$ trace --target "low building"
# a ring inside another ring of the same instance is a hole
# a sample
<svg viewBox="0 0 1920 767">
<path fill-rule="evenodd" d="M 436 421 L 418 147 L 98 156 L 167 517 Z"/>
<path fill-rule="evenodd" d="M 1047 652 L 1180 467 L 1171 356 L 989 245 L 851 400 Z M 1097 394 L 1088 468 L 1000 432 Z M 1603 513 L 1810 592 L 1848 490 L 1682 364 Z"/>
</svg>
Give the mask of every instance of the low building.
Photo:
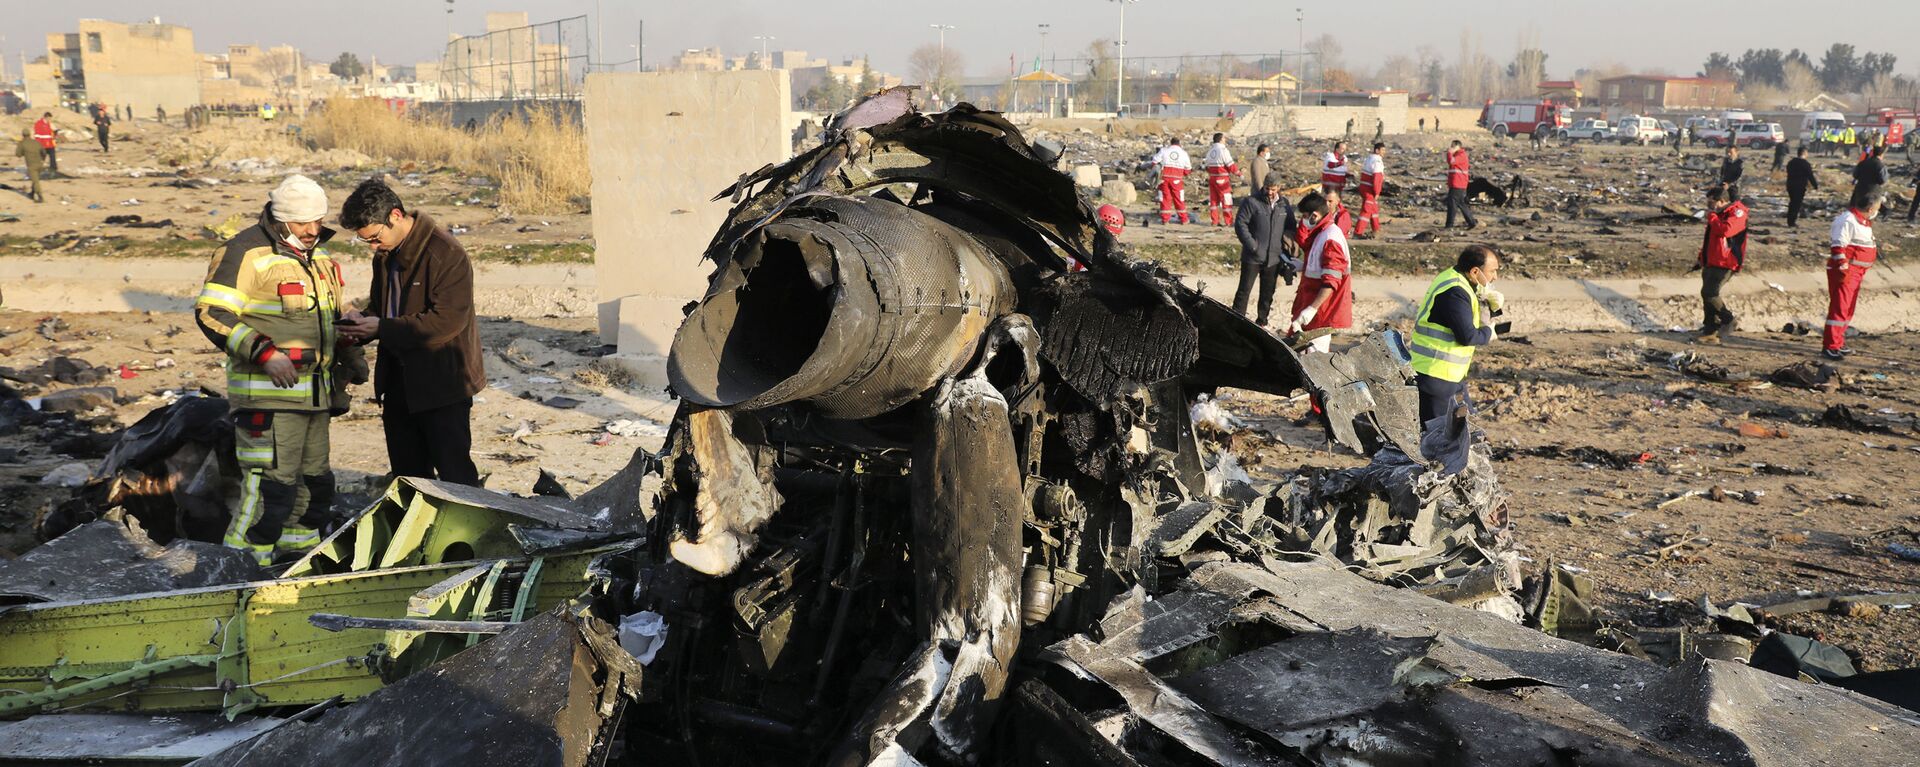
<svg viewBox="0 0 1920 767">
<path fill-rule="evenodd" d="M 1598 93 L 1593 96 L 1592 103 L 1599 106 L 1618 107 L 1641 114 L 1663 111 L 1693 109 L 1720 109 L 1734 106 L 1736 96 L 1736 84 L 1730 81 L 1701 77 L 1678 77 L 1659 75 L 1628 75 L 1598 80 Z"/>
<path fill-rule="evenodd" d="M 201 57 L 195 50 L 190 28 L 153 21 L 129 24 L 95 19 L 81 19 L 76 32 L 47 35 L 47 55 L 26 67 L 26 91 L 36 107 L 47 108 L 62 105 L 74 108 L 91 103 L 131 107 L 136 115 L 149 116 L 159 107 L 176 114 L 202 101 L 200 82 Z"/>
<path fill-rule="evenodd" d="M 1537 84 L 1537 95 L 1541 98 L 1571 107 L 1577 108 L 1581 106 L 1583 94 L 1577 82 L 1572 80 L 1546 80 Z"/>
</svg>

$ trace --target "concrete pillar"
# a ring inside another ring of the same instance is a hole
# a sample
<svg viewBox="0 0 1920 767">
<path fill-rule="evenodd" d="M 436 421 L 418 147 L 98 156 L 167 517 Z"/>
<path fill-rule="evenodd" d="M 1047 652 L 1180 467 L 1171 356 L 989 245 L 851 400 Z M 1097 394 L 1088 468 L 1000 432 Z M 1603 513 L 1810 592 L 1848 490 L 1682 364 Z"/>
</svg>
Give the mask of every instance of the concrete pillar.
<svg viewBox="0 0 1920 767">
<path fill-rule="evenodd" d="M 584 116 L 592 178 L 592 205 L 602 342 L 618 344 L 618 358 L 650 385 L 665 385 L 665 359 L 686 304 L 702 297 L 711 265 L 700 258 L 731 205 L 728 200 L 708 201 L 741 175 L 791 156 L 790 84 L 786 70 L 748 70 L 723 72 L 598 73 L 587 76 Z"/>
</svg>

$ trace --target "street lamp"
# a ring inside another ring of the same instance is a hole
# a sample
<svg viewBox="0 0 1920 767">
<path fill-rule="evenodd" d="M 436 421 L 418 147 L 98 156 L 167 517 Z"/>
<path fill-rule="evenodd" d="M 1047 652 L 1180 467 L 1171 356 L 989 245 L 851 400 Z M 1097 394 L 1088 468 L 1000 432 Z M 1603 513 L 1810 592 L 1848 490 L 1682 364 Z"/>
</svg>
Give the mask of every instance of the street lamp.
<svg viewBox="0 0 1920 767">
<path fill-rule="evenodd" d="M 952 25 L 942 24 L 930 24 L 929 27 L 937 30 L 939 34 L 939 40 L 940 50 L 944 55 L 944 35 L 946 31 L 955 29 L 956 27 Z"/>
<path fill-rule="evenodd" d="M 1117 42 L 1118 54 L 1118 65 L 1116 75 L 1116 116 L 1120 115 L 1124 108 L 1123 86 L 1124 80 L 1124 51 L 1126 43 L 1125 34 L 1125 9 L 1128 4 L 1136 3 L 1140 0 L 1114 0 L 1120 7 L 1119 33 Z"/>
<path fill-rule="evenodd" d="M 761 42 L 761 51 L 760 68 L 765 69 L 771 69 L 770 62 L 768 56 L 768 42 L 777 38 L 765 35 L 756 35 L 752 38 Z"/>
</svg>

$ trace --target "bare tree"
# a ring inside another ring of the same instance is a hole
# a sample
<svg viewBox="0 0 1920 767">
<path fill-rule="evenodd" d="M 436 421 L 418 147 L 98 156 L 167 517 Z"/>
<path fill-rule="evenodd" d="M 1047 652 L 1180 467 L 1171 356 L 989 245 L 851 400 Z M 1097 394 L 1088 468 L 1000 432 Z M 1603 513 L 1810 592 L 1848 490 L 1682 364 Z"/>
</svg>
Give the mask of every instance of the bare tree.
<svg viewBox="0 0 1920 767">
<path fill-rule="evenodd" d="M 1795 103 L 1803 102 L 1812 98 L 1821 91 L 1821 80 L 1812 68 L 1802 61 L 1789 59 L 1782 66 L 1782 89 L 1787 97 Z"/>
<path fill-rule="evenodd" d="M 1499 71 L 1493 60 L 1484 52 L 1477 34 L 1463 29 L 1461 36 L 1459 59 L 1456 64 L 1455 96 L 1462 104 L 1476 104 L 1497 94 L 1499 87 Z"/>
<path fill-rule="evenodd" d="M 1381 88 L 1394 88 L 1410 90 L 1417 90 L 1422 86 L 1420 69 L 1418 62 L 1408 56 L 1396 54 L 1387 58 L 1381 65 L 1373 79 L 1373 84 Z"/>
<path fill-rule="evenodd" d="M 1306 44 L 1306 50 L 1313 55 L 1314 68 L 1321 80 L 1325 81 L 1326 73 L 1331 70 L 1344 68 L 1343 49 L 1337 39 L 1330 34 L 1321 34 Z"/>
<path fill-rule="evenodd" d="M 282 48 L 266 51 L 259 57 L 258 70 L 265 75 L 277 101 L 284 101 L 286 96 L 297 84 L 299 69 L 301 65 L 300 57 L 296 51 Z"/>
<path fill-rule="evenodd" d="M 957 101 L 960 95 L 959 80 L 962 71 L 963 59 L 957 50 L 927 43 L 915 49 L 910 53 L 908 61 L 910 74 L 918 82 L 925 86 L 930 93 L 939 96 L 947 105 Z"/>
</svg>

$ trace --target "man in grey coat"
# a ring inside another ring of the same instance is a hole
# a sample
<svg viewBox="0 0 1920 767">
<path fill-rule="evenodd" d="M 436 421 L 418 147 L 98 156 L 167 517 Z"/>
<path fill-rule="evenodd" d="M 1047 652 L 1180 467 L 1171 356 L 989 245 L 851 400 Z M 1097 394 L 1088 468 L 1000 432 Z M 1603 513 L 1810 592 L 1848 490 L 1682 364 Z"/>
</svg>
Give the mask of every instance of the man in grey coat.
<svg viewBox="0 0 1920 767">
<path fill-rule="evenodd" d="M 1291 286 L 1294 276 L 1293 253 L 1297 248 L 1295 237 L 1297 224 L 1293 207 L 1280 193 L 1280 178 L 1270 174 L 1263 182 L 1262 188 L 1242 201 L 1234 219 L 1235 231 L 1242 248 L 1239 281 L 1233 304 L 1233 309 L 1244 317 L 1256 280 L 1259 284 L 1256 323 L 1266 327 L 1277 282 L 1282 277 Z"/>
</svg>

